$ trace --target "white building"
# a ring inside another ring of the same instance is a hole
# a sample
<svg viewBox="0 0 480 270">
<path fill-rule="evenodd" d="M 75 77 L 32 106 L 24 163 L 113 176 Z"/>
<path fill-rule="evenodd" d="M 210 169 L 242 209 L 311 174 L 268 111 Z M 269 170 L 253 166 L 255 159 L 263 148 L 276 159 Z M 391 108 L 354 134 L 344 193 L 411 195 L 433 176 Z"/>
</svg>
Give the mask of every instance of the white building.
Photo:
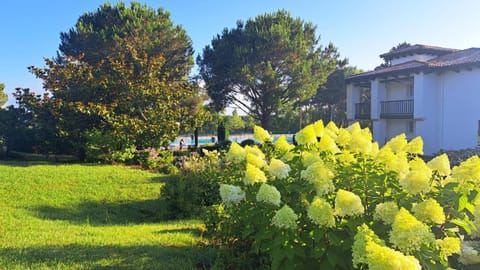
<svg viewBox="0 0 480 270">
<path fill-rule="evenodd" d="M 400 133 L 405 133 L 409 139 L 418 136 L 422 136 L 424 143 L 424 150 L 427 155 L 443 150 L 452 150 L 476 147 L 478 143 L 480 116 L 480 48 L 473 48 L 462 50 L 451 49 L 417 44 L 385 53 L 379 56 L 389 62 L 389 66 L 352 76 L 346 79 L 347 89 L 347 119 L 352 122 L 364 119 L 371 119 L 374 139 L 382 144 Z"/>
</svg>

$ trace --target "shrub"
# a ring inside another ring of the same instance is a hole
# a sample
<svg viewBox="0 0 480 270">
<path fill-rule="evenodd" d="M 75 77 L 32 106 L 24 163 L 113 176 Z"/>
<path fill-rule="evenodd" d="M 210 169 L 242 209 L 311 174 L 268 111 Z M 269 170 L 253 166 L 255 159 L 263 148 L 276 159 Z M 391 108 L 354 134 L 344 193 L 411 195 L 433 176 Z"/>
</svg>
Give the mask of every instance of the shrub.
<svg viewBox="0 0 480 270">
<path fill-rule="evenodd" d="M 262 263 L 274 269 L 442 269 L 480 262 L 479 251 L 469 239 L 477 235 L 476 227 L 480 229 L 480 159 L 477 155 L 450 170 L 447 155 L 441 155 L 426 164 L 420 157 L 423 153 L 423 142 L 420 136 L 408 142 L 404 134 L 395 137 L 380 149 L 368 129 L 362 129 L 358 123 L 345 129 L 336 127 L 332 122 L 325 126 L 319 121 L 296 133 L 298 145 L 294 147 L 281 138 L 273 144 L 268 140 L 259 148 L 255 146 L 242 147 L 233 142 L 222 162 L 230 172 L 230 176 L 224 175 L 219 188 L 223 202 L 212 207 L 206 221 L 207 229 L 226 251 L 238 257 L 246 258 L 236 268 L 255 268 L 255 264 Z"/>
<path fill-rule="evenodd" d="M 229 171 L 225 171 L 225 166 L 219 162 L 219 155 L 217 151 L 213 151 L 203 150 L 203 156 L 194 152 L 189 156 L 183 158 L 180 162 L 180 167 L 181 173 L 172 177 L 170 181 L 161 189 L 161 198 L 167 206 L 170 214 L 170 218 L 176 218 L 199 217 L 203 215 L 207 207 L 216 204 L 220 203 L 219 184 L 221 179 L 226 176 L 230 177 Z"/>
<path fill-rule="evenodd" d="M 177 168 L 175 166 L 175 157 L 173 152 L 166 150 L 158 151 L 154 148 L 149 148 L 144 150 L 135 152 L 135 162 L 141 166 L 146 169 L 155 171 L 166 174 L 174 174 L 178 172 Z"/>
</svg>

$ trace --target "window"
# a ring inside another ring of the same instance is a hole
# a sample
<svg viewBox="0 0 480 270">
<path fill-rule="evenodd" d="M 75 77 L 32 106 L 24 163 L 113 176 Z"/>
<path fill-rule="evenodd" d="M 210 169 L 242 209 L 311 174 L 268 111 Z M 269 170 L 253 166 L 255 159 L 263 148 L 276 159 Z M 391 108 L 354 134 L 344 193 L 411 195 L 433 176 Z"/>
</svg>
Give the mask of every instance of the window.
<svg viewBox="0 0 480 270">
<path fill-rule="evenodd" d="M 414 96 L 414 86 L 409 84 L 407 87 L 407 97 L 409 98 L 413 98 Z"/>
<path fill-rule="evenodd" d="M 409 134 L 414 134 L 415 132 L 415 121 L 409 121 L 407 122 L 406 133 Z"/>
</svg>

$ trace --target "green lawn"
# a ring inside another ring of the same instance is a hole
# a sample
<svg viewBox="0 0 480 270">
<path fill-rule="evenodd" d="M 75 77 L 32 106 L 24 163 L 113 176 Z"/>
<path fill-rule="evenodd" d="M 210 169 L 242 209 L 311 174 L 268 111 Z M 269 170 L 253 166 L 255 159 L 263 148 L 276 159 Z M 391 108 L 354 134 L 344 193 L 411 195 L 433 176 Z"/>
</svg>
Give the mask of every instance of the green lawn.
<svg viewBox="0 0 480 270">
<path fill-rule="evenodd" d="M 205 261 L 206 251 L 201 247 L 204 242 L 202 238 L 203 223 L 197 220 L 162 221 L 162 206 L 158 201 L 160 189 L 166 180 L 166 176 L 119 166 L 85 165 L 58 165 L 34 163 L 0 162 L 0 269 L 195 269 Z"/>
</svg>

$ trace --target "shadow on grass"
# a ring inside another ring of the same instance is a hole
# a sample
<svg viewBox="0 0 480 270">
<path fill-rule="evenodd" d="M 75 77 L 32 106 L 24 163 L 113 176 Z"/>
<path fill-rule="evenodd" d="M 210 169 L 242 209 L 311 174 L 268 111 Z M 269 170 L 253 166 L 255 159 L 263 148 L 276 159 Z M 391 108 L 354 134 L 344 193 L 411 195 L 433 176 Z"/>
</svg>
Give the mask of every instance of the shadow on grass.
<svg viewBox="0 0 480 270">
<path fill-rule="evenodd" d="M 166 210 L 164 204 L 159 200 L 146 200 L 144 201 L 135 201 L 123 203 L 115 202 L 106 202 L 90 201 L 69 207 L 62 208 L 46 205 L 31 209 L 32 214 L 37 217 L 44 219 L 55 220 L 64 220 L 76 224 L 87 224 L 96 226 L 152 223 L 166 220 Z"/>
<path fill-rule="evenodd" d="M 132 269 L 209 269 L 212 263 L 215 253 L 211 247 L 203 247 L 199 246 L 189 247 L 176 247 L 152 245 L 118 246 L 114 245 L 98 246 L 71 244 L 73 245 L 59 246 L 50 245 L 38 247 L 16 248 L 0 248 L 0 269 L 7 269 L 80 269 L 117 269 L 121 270 Z"/>
</svg>

